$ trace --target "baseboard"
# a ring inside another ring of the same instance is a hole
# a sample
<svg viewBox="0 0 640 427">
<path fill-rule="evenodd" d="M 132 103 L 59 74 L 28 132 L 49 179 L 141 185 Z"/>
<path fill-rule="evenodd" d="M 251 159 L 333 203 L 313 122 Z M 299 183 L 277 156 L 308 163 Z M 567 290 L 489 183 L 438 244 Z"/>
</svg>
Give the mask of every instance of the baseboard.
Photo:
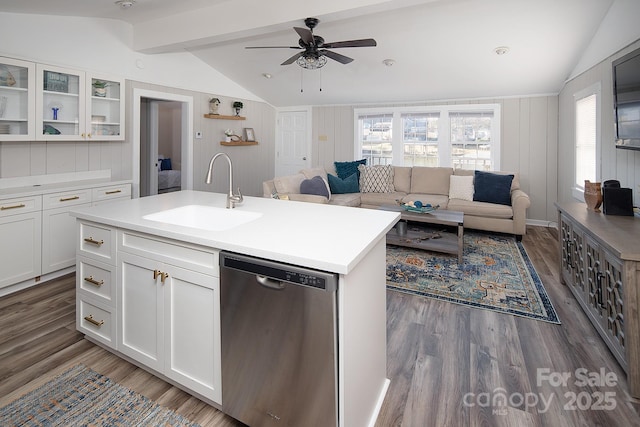
<svg viewBox="0 0 640 427">
<path fill-rule="evenodd" d="M 29 279 L 0 289 L 0 297 L 2 297 L 36 285 L 39 285 L 46 282 L 63 276 L 71 273 L 75 272 L 75 265 L 54 272 Z"/>
<path fill-rule="evenodd" d="M 528 219 L 526 221 L 526 225 L 537 226 L 553 228 L 557 229 L 557 222 L 551 221 L 529 219 Z"/>
</svg>

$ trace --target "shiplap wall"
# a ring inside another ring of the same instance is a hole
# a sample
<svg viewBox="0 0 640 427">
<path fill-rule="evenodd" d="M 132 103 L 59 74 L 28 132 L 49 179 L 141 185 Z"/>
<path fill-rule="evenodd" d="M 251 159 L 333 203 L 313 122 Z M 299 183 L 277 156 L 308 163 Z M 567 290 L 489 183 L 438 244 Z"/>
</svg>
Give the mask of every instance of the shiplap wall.
<svg viewBox="0 0 640 427">
<path fill-rule="evenodd" d="M 527 214 L 528 219 L 545 223 L 558 220 L 553 204 L 557 198 L 557 164 L 558 96 L 537 96 L 531 97 L 475 100 L 470 101 L 458 100 L 454 102 L 427 102 L 419 105 L 438 105 L 488 103 L 501 104 L 501 170 L 520 172 L 521 188 L 531 197 L 531 205 Z M 334 161 L 354 160 L 354 108 L 374 107 L 379 108 L 391 105 L 385 104 L 376 105 L 326 106 L 313 108 L 313 130 L 312 153 L 313 164 L 331 168 Z M 392 106 L 406 106 L 418 104 L 393 104 Z"/>
<path fill-rule="evenodd" d="M 192 96 L 194 100 L 194 131 L 202 131 L 203 139 L 193 139 L 194 190 L 228 192 L 228 173 L 226 165 L 217 165 L 213 184 L 207 186 L 204 182 L 209 160 L 217 152 L 226 152 L 234 163 L 234 186 L 240 186 L 244 194 L 262 196 L 262 181 L 273 178 L 274 172 L 274 161 L 275 109 L 266 103 L 216 95 L 222 102 L 220 113 L 231 115 L 231 103 L 239 99 L 245 104 L 241 114 L 247 118 L 243 121 L 213 120 L 202 117 L 208 112 L 208 100 L 215 95 L 132 81 L 126 81 L 126 119 L 125 141 L 62 141 L 48 142 L 44 141 L 0 142 L 0 178 L 16 177 L 110 169 L 114 180 L 132 179 L 132 166 L 133 116 L 132 107 L 133 87 L 161 92 Z M 244 127 L 253 128 L 259 145 L 243 147 L 222 147 L 219 142 L 224 139 L 224 129 L 230 128 L 241 135 Z"/>
<path fill-rule="evenodd" d="M 597 83 L 601 84 L 601 129 L 600 169 L 599 180 L 603 181 L 611 179 L 616 179 L 620 181 L 622 187 L 632 188 L 635 206 L 640 202 L 640 152 L 615 148 L 612 70 L 612 62 L 617 59 L 634 50 L 640 48 L 640 39 L 568 82 L 559 95 L 559 158 L 563 159 L 558 169 L 558 200 L 563 201 L 573 200 L 571 189 L 574 183 L 575 169 L 573 160 L 574 156 L 575 127 L 574 94 Z"/>
</svg>

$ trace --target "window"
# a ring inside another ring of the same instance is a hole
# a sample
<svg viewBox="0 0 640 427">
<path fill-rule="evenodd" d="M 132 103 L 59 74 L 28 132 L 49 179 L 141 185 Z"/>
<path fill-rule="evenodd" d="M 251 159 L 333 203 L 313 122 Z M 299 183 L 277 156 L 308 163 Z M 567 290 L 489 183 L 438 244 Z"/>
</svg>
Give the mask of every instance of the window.
<svg viewBox="0 0 640 427">
<path fill-rule="evenodd" d="M 500 146 L 499 130 L 500 104 L 474 104 L 472 105 L 459 105 L 407 107 L 392 107 L 382 110 L 368 108 L 355 110 L 356 144 L 356 158 L 366 158 L 369 165 L 390 164 L 401 166 L 446 166 L 455 168 L 489 170 L 499 170 Z"/>
<path fill-rule="evenodd" d="M 584 180 L 597 181 L 599 175 L 598 171 L 599 163 L 599 159 L 597 154 L 599 151 L 599 137 L 600 85 L 595 85 L 574 95 L 575 103 L 575 177 L 573 193 L 577 199 L 583 200 L 584 184 Z"/>
</svg>

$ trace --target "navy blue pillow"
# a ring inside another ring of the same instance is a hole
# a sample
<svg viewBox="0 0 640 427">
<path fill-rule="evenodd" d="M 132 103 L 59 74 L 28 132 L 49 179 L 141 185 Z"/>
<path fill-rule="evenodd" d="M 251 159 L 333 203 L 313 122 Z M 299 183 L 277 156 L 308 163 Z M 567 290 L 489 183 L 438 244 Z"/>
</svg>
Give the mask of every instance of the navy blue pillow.
<svg viewBox="0 0 640 427">
<path fill-rule="evenodd" d="M 309 194 L 323 196 L 329 199 L 329 192 L 326 185 L 324 180 L 320 176 L 316 176 L 310 179 L 303 180 L 300 186 L 300 194 Z"/>
<path fill-rule="evenodd" d="M 515 175 L 498 174 L 476 170 L 474 178 L 474 195 L 473 200 L 483 202 L 493 203 L 511 206 L 511 185 Z"/>
<path fill-rule="evenodd" d="M 172 170 L 171 159 L 169 158 L 164 158 L 166 159 L 161 159 L 161 170 Z"/>
<path fill-rule="evenodd" d="M 356 176 L 359 181 L 359 175 L 358 166 L 362 164 L 366 166 L 366 159 L 361 159 L 361 160 L 346 162 L 334 162 L 335 167 L 336 171 L 338 177 L 344 180 L 349 177 L 356 172 Z"/>
<path fill-rule="evenodd" d="M 342 179 L 331 174 L 327 174 L 330 188 L 332 194 L 338 194 L 355 193 L 359 192 L 359 182 L 357 174 L 353 172 L 353 174 L 346 178 L 347 179 Z"/>
</svg>

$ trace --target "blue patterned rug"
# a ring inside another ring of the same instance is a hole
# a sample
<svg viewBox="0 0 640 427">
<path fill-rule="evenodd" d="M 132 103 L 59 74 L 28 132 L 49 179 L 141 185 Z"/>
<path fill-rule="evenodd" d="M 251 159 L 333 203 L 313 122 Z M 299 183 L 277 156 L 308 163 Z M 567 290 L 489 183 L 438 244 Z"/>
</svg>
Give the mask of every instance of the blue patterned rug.
<svg viewBox="0 0 640 427">
<path fill-rule="evenodd" d="M 388 289 L 434 298 L 478 308 L 482 308 L 557 324 L 560 324 L 557 314 L 523 246 L 512 237 L 472 231 L 465 231 L 463 265 L 457 264 L 457 256 L 387 245 L 387 285 Z"/>
<path fill-rule="evenodd" d="M 152 426 L 175 427 L 181 426 L 198 427 L 198 424 L 193 423 L 176 413 L 160 406 L 151 400 L 116 383 L 82 365 L 78 365 L 0 409 L 0 426 L 141 426 Z"/>
</svg>

